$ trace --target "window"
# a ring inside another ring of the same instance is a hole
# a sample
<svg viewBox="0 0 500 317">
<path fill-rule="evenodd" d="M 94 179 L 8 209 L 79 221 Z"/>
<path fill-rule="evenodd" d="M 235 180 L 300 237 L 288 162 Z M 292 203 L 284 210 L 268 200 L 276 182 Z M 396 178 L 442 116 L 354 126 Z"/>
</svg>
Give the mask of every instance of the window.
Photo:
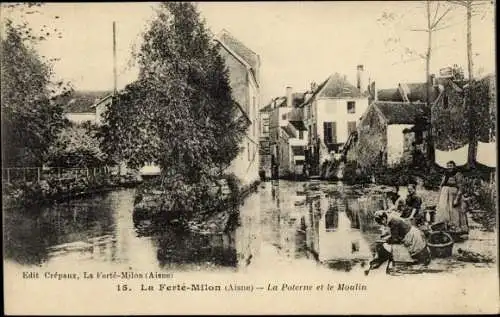
<svg viewBox="0 0 500 317">
<path fill-rule="evenodd" d="M 347 130 L 349 136 L 351 133 L 356 131 L 356 121 L 349 121 L 347 124 Z"/>
<path fill-rule="evenodd" d="M 325 144 L 329 144 L 336 143 L 336 123 L 334 122 L 324 122 L 324 142 Z"/>
<path fill-rule="evenodd" d="M 330 230 L 334 230 L 338 228 L 338 209 L 334 207 L 332 208 L 330 208 L 325 214 L 325 229 Z"/>
<path fill-rule="evenodd" d="M 449 102 L 448 97 L 446 93 L 444 93 L 443 98 L 443 109 L 447 109 L 449 106 Z"/>
<path fill-rule="evenodd" d="M 355 101 L 348 101 L 347 104 L 347 113 L 351 113 L 351 114 L 355 113 Z"/>
<path fill-rule="evenodd" d="M 301 130 L 299 132 L 299 139 L 302 140 L 304 139 L 304 133 L 303 132 L 305 131 Z"/>
<path fill-rule="evenodd" d="M 282 120 L 286 120 L 286 114 L 282 114 Z"/>
</svg>

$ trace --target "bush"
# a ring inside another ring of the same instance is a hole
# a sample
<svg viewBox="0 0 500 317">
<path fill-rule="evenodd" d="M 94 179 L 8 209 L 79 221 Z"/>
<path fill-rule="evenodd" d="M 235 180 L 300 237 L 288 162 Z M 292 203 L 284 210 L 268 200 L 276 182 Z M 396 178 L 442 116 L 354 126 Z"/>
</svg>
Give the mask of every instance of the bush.
<svg viewBox="0 0 500 317">
<path fill-rule="evenodd" d="M 370 175 L 367 171 L 367 169 L 363 169 L 358 163 L 354 161 L 350 161 L 350 162 L 345 163 L 343 177 L 343 182 L 347 184 L 362 184 L 371 182 L 371 179 Z"/>
<path fill-rule="evenodd" d="M 423 185 L 425 189 L 432 190 L 438 190 L 442 179 L 443 175 L 437 171 L 433 170 L 432 170 L 423 177 Z"/>
</svg>

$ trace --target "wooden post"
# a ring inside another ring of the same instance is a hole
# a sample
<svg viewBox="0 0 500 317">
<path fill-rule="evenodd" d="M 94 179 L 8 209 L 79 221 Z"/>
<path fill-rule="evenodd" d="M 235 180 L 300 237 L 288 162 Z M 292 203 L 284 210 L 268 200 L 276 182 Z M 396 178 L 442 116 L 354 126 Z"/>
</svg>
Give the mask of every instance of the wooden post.
<svg viewBox="0 0 500 317">
<path fill-rule="evenodd" d="M 39 183 L 41 180 L 41 169 L 39 166 L 37 169 L 37 177 Z"/>
<path fill-rule="evenodd" d="M 61 179 L 61 169 L 58 167 L 57 166 L 58 179 Z"/>
<path fill-rule="evenodd" d="M 23 175 L 24 181 L 26 184 L 27 179 L 26 170 L 27 169 L 23 168 Z"/>
<path fill-rule="evenodd" d="M 10 183 L 10 170 L 11 169 L 7 168 L 7 183 Z"/>
<path fill-rule="evenodd" d="M 86 177 L 89 178 L 89 170 L 90 169 L 86 168 Z"/>
</svg>

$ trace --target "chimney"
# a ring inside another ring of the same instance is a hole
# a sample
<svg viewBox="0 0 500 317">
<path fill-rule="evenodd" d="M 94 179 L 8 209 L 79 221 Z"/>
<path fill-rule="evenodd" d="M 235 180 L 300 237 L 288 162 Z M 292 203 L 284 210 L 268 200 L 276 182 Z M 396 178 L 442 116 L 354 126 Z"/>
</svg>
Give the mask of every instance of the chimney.
<svg viewBox="0 0 500 317">
<path fill-rule="evenodd" d="M 286 86 L 286 103 L 287 107 L 292 107 L 292 87 L 288 86 L 287 88 Z"/>
<path fill-rule="evenodd" d="M 311 92 L 313 93 L 317 88 L 317 83 L 315 82 L 311 82 L 310 87 Z"/>
<path fill-rule="evenodd" d="M 436 87 L 437 85 L 436 75 L 435 74 L 431 74 L 430 77 L 430 82 L 433 87 Z"/>
<path fill-rule="evenodd" d="M 365 88 L 364 77 L 364 66 L 362 65 L 357 65 L 357 85 L 356 87 L 362 92 L 364 92 Z"/>
</svg>

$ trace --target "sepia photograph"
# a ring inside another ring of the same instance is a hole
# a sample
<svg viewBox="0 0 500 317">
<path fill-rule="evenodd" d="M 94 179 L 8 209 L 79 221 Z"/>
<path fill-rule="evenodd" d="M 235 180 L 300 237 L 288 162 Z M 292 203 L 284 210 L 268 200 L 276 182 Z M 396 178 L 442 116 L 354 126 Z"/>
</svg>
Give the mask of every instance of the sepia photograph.
<svg viewBox="0 0 500 317">
<path fill-rule="evenodd" d="M 285 314 L 500 314 L 497 173 L 497 121 L 495 0 L 424 0 L 418 1 L 162 2 L 104 2 L 100 3 L 10 2 L 0 4 L 3 263 L 4 311 L 7 315 Z"/>
</svg>

